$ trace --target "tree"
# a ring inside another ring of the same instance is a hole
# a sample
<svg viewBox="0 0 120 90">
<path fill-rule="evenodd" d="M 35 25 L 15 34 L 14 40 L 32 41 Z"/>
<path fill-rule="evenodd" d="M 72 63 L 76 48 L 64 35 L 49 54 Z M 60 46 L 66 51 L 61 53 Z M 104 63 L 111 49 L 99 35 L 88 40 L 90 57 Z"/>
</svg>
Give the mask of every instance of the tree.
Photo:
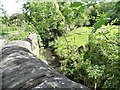
<svg viewBox="0 0 120 90">
<path fill-rule="evenodd" d="M 33 24 L 36 28 L 36 29 L 40 36 L 44 45 L 44 47 L 48 47 L 49 46 L 49 42 L 53 41 L 58 37 L 56 36 L 61 36 L 64 31 L 63 32 L 64 28 L 64 18 L 58 8 L 59 8 L 57 4 L 58 3 L 50 3 L 52 2 L 44 3 L 40 3 L 39 1 L 37 2 L 29 2 L 25 4 L 24 3 L 23 11 L 25 15 L 26 21 L 28 21 L 28 22 Z"/>
</svg>

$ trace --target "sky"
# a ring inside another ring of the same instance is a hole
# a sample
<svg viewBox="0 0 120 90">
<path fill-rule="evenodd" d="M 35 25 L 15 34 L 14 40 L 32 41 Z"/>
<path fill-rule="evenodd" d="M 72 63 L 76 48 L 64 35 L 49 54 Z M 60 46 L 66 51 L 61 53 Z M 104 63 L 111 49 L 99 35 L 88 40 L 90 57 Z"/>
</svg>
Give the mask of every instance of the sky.
<svg viewBox="0 0 120 90">
<path fill-rule="evenodd" d="M 0 0 L 3 6 L 3 8 L 6 12 L 7 10 L 7 15 L 11 16 L 11 15 L 15 13 L 22 12 L 22 8 L 21 10 L 23 2 L 21 1 L 17 2 L 17 0 Z"/>
</svg>

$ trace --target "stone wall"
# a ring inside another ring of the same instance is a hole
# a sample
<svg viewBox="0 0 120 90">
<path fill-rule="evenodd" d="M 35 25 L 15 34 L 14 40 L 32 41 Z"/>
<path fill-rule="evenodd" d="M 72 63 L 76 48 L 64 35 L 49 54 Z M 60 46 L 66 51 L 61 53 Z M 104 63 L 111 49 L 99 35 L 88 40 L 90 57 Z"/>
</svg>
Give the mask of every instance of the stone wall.
<svg viewBox="0 0 120 90">
<path fill-rule="evenodd" d="M 72 81 L 63 75 L 62 75 L 59 73 L 54 69 L 36 57 L 32 52 L 31 44 L 29 42 L 25 41 L 14 41 L 9 43 L 2 48 L 0 52 L 0 83 L 2 90 L 6 90 L 7 89 L 12 88 L 16 90 L 20 90 L 24 88 L 35 89 L 42 88 L 61 88 L 63 89 L 68 88 L 71 90 L 88 90 L 90 89 L 81 84 L 76 83 Z"/>
<path fill-rule="evenodd" d="M 37 35 L 36 33 L 32 33 L 24 40 L 27 41 L 31 44 L 31 49 L 32 53 L 38 57 L 39 55 L 39 47 Z"/>
</svg>

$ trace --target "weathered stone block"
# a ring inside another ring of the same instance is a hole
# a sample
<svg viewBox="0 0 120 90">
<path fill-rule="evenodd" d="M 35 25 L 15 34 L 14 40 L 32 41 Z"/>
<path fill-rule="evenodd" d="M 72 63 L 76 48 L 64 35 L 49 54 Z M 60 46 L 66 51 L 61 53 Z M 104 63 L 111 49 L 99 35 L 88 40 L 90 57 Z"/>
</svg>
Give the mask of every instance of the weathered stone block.
<svg viewBox="0 0 120 90">
<path fill-rule="evenodd" d="M 71 90 L 88 90 L 90 89 L 81 84 L 76 83 L 72 81 L 63 75 L 62 75 L 59 73 L 54 69 L 48 65 L 46 64 L 35 56 L 31 51 L 31 49 L 29 43 L 22 45 L 25 42 L 19 41 L 18 40 L 15 44 L 15 41 L 9 43 L 2 48 L 0 52 L 0 73 L 1 73 L 0 77 L 2 81 L 0 81 L 1 88 L 4 90 L 11 88 L 16 88 L 14 89 L 20 90 L 25 88 L 29 88 L 35 90 L 39 88 L 43 89 L 46 88 L 61 88 L 63 89 L 68 88 Z M 18 43 L 20 44 L 17 44 Z"/>
</svg>

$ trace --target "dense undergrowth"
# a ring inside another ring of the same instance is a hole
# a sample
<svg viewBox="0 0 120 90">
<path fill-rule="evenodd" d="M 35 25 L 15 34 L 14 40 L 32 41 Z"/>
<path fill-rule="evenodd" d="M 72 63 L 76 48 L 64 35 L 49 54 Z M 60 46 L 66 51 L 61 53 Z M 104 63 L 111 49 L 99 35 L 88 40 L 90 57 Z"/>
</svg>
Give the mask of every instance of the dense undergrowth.
<svg viewBox="0 0 120 90">
<path fill-rule="evenodd" d="M 75 81 L 83 84 L 91 88 L 94 88 L 96 84 L 97 89 L 98 88 L 118 88 L 119 84 L 119 72 L 120 74 L 119 68 L 120 62 L 119 64 L 120 54 L 120 42 L 119 40 L 120 34 L 118 31 L 118 26 L 112 26 L 108 25 L 110 26 L 104 26 L 99 29 L 98 30 L 95 34 L 91 34 L 92 28 L 93 27 L 82 27 L 74 30 L 57 39 L 56 39 L 54 43 L 52 42 L 50 43 L 54 44 L 55 52 L 55 54 L 59 56 L 60 57 L 59 60 L 60 66 L 62 73 L 66 75 L 69 78 Z M 29 27 L 25 27 L 23 30 L 23 27 L 19 27 L 9 26 L 10 27 L 2 26 L 4 32 L 1 33 L 8 34 L 4 38 L 8 39 L 8 41 L 17 40 L 23 40 L 28 35 L 30 31 L 29 30 L 27 31 L 28 28 L 30 29 L 30 27 Z M 40 60 L 42 56 L 43 58 L 41 59 L 45 59 L 43 55 L 40 55 Z M 43 50 L 45 49 L 39 49 L 43 51 L 40 51 L 41 53 L 45 51 Z"/>
<path fill-rule="evenodd" d="M 119 86 L 119 68 L 120 62 L 119 64 L 120 54 L 120 42 L 118 36 L 119 38 L 120 34 L 118 31 L 118 26 L 103 26 L 94 34 L 90 34 L 91 30 L 91 28 L 80 28 L 76 30 L 73 30 L 71 34 L 67 34 L 64 38 L 64 36 L 60 38 L 56 41 L 56 46 L 54 47 L 57 47 L 56 52 L 62 59 L 60 60 L 61 64 L 61 68 L 66 76 L 67 76 L 71 79 L 77 82 L 82 83 L 92 88 L 94 87 L 103 88 L 117 88 L 115 87 Z M 81 32 L 82 29 L 82 34 Z"/>
</svg>

